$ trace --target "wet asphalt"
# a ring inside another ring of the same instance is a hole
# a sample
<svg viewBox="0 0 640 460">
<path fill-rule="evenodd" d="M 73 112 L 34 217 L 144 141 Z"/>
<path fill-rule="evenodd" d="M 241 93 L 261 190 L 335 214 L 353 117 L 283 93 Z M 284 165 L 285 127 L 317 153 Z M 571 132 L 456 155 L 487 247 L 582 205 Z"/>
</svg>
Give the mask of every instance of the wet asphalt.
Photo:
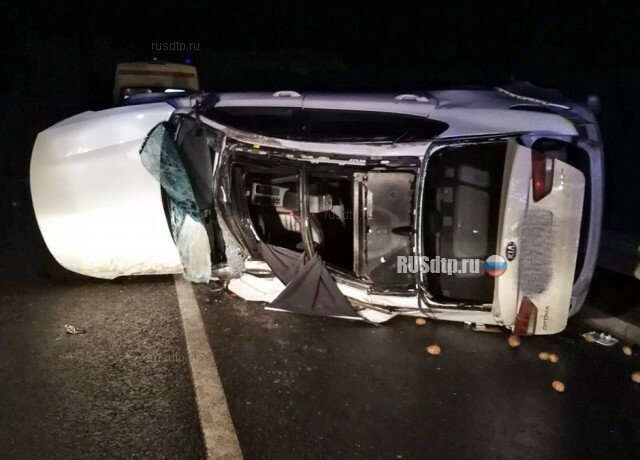
<svg viewBox="0 0 640 460">
<path fill-rule="evenodd" d="M 397 459 L 420 458 L 640 458 L 640 385 L 632 383 L 629 375 L 640 368 L 640 356 L 625 357 L 619 345 L 609 348 L 586 342 L 580 335 L 587 328 L 577 319 L 563 335 L 526 338 L 518 349 L 508 347 L 506 334 L 473 332 L 461 324 L 432 322 L 418 328 L 410 318 L 399 318 L 379 327 L 346 321 L 264 311 L 262 304 L 241 301 L 213 283 L 194 287 L 242 450 L 246 459 L 365 458 Z M 94 280 L 69 273 L 57 265 L 46 250 L 26 203 L 2 205 L 0 252 L 0 458 L 205 458 L 174 285 L 171 277 L 125 278 L 113 281 Z M 538 360 L 540 350 L 559 354 L 558 364 Z M 443 348 L 440 356 L 428 356 L 424 348 L 436 342 Z M 86 329 L 86 334 L 66 335 L 65 323 Z M 563 380 L 567 390 L 560 395 L 550 387 L 553 380 Z M 600 309 L 608 297 L 596 293 Z M 616 290 L 629 294 L 634 287 Z"/>
<path fill-rule="evenodd" d="M 173 281 L 167 277 L 115 282 L 88 281 L 15 285 L 2 287 L 0 320 L 0 458 L 203 458 L 203 448 Z M 65 323 L 85 330 L 85 334 L 71 335 L 65 333 Z"/>
<path fill-rule="evenodd" d="M 196 291 L 245 458 L 445 458 L 529 458 L 533 459 L 570 458 L 638 458 L 640 454 L 640 385 L 631 382 L 630 373 L 640 368 L 640 356 L 626 357 L 619 346 L 608 348 L 585 341 L 580 334 L 586 329 L 578 322 L 558 336 L 524 338 L 520 348 L 510 349 L 505 333 L 474 332 L 462 324 L 433 322 L 419 328 L 410 318 L 397 318 L 380 327 L 334 319 L 308 317 L 265 311 L 259 304 L 240 301 L 227 294 L 220 295 L 201 285 Z M 555 364 L 537 358 L 540 351 L 555 352 L 561 360 Z M 429 356 L 424 348 L 437 342 L 443 351 L 439 356 Z M 562 380 L 567 388 L 563 394 L 553 391 L 552 380 Z"/>
<path fill-rule="evenodd" d="M 204 458 L 204 450 L 173 277 L 149 277 L 123 278 L 112 281 L 92 279 L 71 273 L 59 266 L 48 252 L 34 222 L 29 203 L 21 194 L 13 202 L 1 201 L 0 278 L 0 459 L 89 458 Z M 65 324 L 86 330 L 84 334 L 70 335 L 65 332 Z"/>
</svg>

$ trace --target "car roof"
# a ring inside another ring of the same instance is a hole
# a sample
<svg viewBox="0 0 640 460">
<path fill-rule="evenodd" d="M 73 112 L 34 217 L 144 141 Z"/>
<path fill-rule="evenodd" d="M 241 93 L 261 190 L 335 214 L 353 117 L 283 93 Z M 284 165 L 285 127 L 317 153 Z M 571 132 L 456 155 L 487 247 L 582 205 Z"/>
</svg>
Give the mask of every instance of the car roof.
<svg viewBox="0 0 640 460">
<path fill-rule="evenodd" d="M 525 82 L 502 88 L 470 89 L 451 89 L 405 93 L 301 93 L 291 90 L 271 92 L 243 92 L 215 93 L 219 99 L 215 107 L 272 107 L 329 110 L 367 111 L 423 117 L 447 123 L 449 127 L 438 138 L 487 135 L 506 133 L 549 132 L 565 135 L 575 135 L 576 131 L 571 121 L 563 115 L 563 111 L 571 110 L 571 102 L 564 98 L 556 91 L 539 88 Z"/>
</svg>

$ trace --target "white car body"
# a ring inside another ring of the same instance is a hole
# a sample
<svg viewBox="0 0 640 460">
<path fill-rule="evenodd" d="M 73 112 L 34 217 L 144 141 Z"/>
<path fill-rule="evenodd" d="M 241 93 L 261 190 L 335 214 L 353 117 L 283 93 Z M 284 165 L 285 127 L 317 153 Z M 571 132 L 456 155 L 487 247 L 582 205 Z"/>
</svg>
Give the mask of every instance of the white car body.
<svg viewBox="0 0 640 460">
<path fill-rule="evenodd" d="M 121 275 L 181 273 L 182 265 L 168 227 L 161 198 L 160 187 L 140 163 L 139 149 L 146 135 L 154 125 L 169 118 L 174 109 L 166 103 L 153 104 L 115 108 L 99 112 L 86 112 L 56 124 L 39 134 L 34 145 L 30 176 L 32 200 L 38 224 L 47 246 L 57 261 L 66 269 L 88 276 L 111 279 Z"/>
<path fill-rule="evenodd" d="M 585 298 L 594 268 L 602 213 L 602 152 L 597 123 L 589 111 L 581 106 L 500 89 L 495 90 L 447 90 L 415 95 L 300 95 L 294 92 L 220 94 L 216 107 L 281 107 L 403 114 L 446 122 L 448 128 L 434 139 L 417 142 L 380 144 L 300 141 L 245 132 L 200 116 L 201 121 L 230 140 L 255 146 L 255 155 L 263 155 L 266 148 L 309 153 L 309 163 L 335 162 L 329 155 L 343 155 L 354 165 L 367 158 L 412 157 L 421 163 L 441 147 L 491 138 L 513 139 L 519 137 L 558 139 L 579 147 L 588 159 L 590 171 L 587 217 L 581 213 L 586 177 L 568 163 L 554 171 L 553 192 L 536 204 L 529 194 L 531 173 L 530 148 L 509 140 L 509 168 L 506 173 L 497 247 L 502 256 L 509 241 L 521 246 L 519 224 L 526 221 L 526 210 L 543 209 L 553 213 L 554 250 L 548 262 L 554 271 L 543 292 L 528 295 L 539 308 L 527 333 L 548 334 L 564 329 L 568 316 L 578 311 Z M 192 113 L 192 101 L 187 98 L 173 102 L 131 106 L 81 114 L 52 126 L 38 135 L 34 148 L 31 166 L 32 199 L 38 223 L 48 248 L 59 263 L 71 271 L 102 279 L 128 275 L 180 273 L 183 268 L 168 226 L 160 186 L 142 166 L 138 152 L 149 129 L 174 114 Z M 515 328 L 516 316 L 524 293 L 517 269 L 511 266 L 504 275 L 496 280 L 493 304 L 481 309 L 456 308 L 421 297 L 419 289 L 401 296 L 376 292 L 337 277 L 337 285 L 347 297 L 361 306 L 360 315 L 377 322 L 402 314 Z M 252 276 L 250 267 L 264 269 L 264 263 L 247 256 L 247 272 L 232 280 L 228 287 L 245 299 L 271 302 L 284 287 L 277 279 Z M 583 239 L 584 252 L 579 275 L 573 280 L 582 219 L 588 219 Z M 524 106 L 526 110 L 513 110 L 514 106 Z M 544 113 L 526 108 L 544 108 Z"/>
</svg>

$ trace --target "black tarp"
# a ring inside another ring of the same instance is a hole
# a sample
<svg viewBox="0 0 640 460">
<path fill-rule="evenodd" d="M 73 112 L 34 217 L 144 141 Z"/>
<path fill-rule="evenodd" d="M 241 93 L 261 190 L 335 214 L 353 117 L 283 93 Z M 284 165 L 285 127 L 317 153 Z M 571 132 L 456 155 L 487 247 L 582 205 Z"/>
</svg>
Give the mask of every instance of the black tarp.
<svg viewBox="0 0 640 460">
<path fill-rule="evenodd" d="M 286 286 L 277 298 L 271 303 L 269 307 L 303 314 L 319 316 L 337 316 L 361 319 L 352 306 L 340 290 L 328 272 L 321 258 L 317 253 L 309 258 L 306 254 L 261 242 L 260 246 L 263 257 L 274 273 Z"/>
</svg>

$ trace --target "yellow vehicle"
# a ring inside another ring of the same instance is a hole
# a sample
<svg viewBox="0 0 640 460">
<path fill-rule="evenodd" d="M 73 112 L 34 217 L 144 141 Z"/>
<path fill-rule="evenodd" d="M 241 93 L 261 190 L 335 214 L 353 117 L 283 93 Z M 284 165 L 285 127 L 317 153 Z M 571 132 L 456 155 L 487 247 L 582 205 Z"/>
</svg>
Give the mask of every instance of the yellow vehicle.
<svg viewBox="0 0 640 460">
<path fill-rule="evenodd" d="M 159 96 L 164 93 L 191 93 L 199 90 L 199 82 L 196 67 L 189 65 L 154 60 L 150 61 L 118 63 L 116 70 L 113 97 L 113 105 L 126 105 L 129 98 L 135 95 L 150 95 L 141 97 L 146 98 L 153 95 Z"/>
</svg>

